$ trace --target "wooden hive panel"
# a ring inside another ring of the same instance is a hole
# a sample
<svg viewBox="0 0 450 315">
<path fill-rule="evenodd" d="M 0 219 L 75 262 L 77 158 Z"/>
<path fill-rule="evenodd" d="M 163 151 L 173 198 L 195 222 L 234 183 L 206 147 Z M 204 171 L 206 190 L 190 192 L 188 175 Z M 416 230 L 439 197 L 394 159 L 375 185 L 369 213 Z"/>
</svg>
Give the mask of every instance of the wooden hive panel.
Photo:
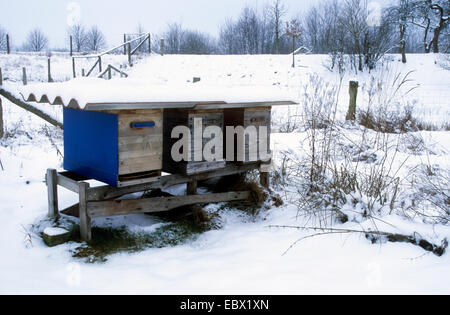
<svg viewBox="0 0 450 315">
<path fill-rule="evenodd" d="M 270 143 L 271 121 L 271 107 L 260 107 L 258 108 L 248 108 L 228 109 L 224 111 L 225 126 L 234 126 L 232 127 L 241 126 L 245 128 L 254 125 L 259 133 L 259 126 L 267 126 L 267 152 L 270 152 Z M 245 158 L 243 162 L 246 163 L 252 162 L 249 157 L 250 153 L 256 153 L 257 161 L 261 161 L 262 158 L 259 154 L 259 148 L 261 144 L 258 138 L 252 147 L 249 142 L 250 140 L 247 134 L 244 139 L 245 153 Z M 237 161 L 237 145 L 238 141 L 237 136 L 235 136 L 234 143 L 234 150 L 235 154 L 234 157 L 236 163 Z M 224 144 L 226 144 L 226 139 L 224 139 Z"/>
<path fill-rule="evenodd" d="M 119 176 L 123 175 L 162 170 L 163 127 L 162 110 L 159 109 L 155 110 L 149 110 L 118 111 L 118 141 L 119 163 Z M 147 123 L 150 122 L 154 123 L 153 127 L 133 128 L 132 123 Z"/>
<path fill-rule="evenodd" d="M 194 125 L 195 118 L 202 118 L 202 133 L 209 126 L 218 126 L 223 130 L 224 121 L 223 118 L 223 110 L 219 109 L 209 110 L 197 110 L 169 109 L 164 110 L 164 133 L 163 156 L 163 170 L 170 173 L 194 174 L 222 168 L 226 166 L 225 161 L 215 161 L 211 162 L 205 161 L 192 161 L 195 153 L 193 136 L 191 140 L 191 160 L 188 162 L 174 162 L 171 155 L 172 145 L 180 139 L 171 139 L 171 131 L 177 126 L 187 126 L 191 131 L 191 135 L 193 135 Z M 210 139 L 206 138 L 202 141 L 202 151 L 204 146 Z"/>
</svg>

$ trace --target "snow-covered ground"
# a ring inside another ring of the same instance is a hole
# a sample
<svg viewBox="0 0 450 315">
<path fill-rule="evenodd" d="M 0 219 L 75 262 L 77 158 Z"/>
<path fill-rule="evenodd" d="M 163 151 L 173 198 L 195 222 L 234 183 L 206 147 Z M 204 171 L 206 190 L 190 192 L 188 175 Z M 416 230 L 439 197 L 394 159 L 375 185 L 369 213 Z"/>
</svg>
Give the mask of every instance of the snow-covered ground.
<svg viewBox="0 0 450 315">
<path fill-rule="evenodd" d="M 63 151 L 62 132 L 3 99 L 3 114 L 6 126 L 7 138 L 0 140 L 0 220 L 3 224 L 0 233 L 0 293 L 103 293 L 234 294 L 389 293 L 450 293 L 450 258 L 448 252 L 441 257 L 426 252 L 420 247 L 405 243 L 371 244 L 362 234 L 329 234 L 305 239 L 284 253 L 297 239 L 311 235 L 311 231 L 274 227 L 311 225 L 299 214 L 295 201 L 295 187 L 289 187 L 284 206 L 262 211 L 256 218 L 236 209 L 219 210 L 219 205 L 209 205 L 206 210 L 219 213 L 220 228 L 207 231 L 179 245 L 147 249 L 133 253 L 121 252 L 107 256 L 107 262 L 87 264 L 86 259 L 74 258 L 73 253 L 81 244 L 70 243 L 51 248 L 46 246 L 36 231 L 44 228 L 47 209 L 47 191 L 43 181 L 46 168 L 62 168 L 62 158 L 58 152 Z M 310 75 L 315 73 L 329 84 L 339 84 L 339 76 L 326 69 L 327 56 L 297 56 L 298 67 L 292 70 L 290 56 L 162 56 L 153 55 L 136 64 L 129 73 L 131 78 L 145 80 L 157 84 L 191 84 L 192 77 L 201 77 L 202 83 L 251 86 L 256 88 L 277 87 L 302 105 L 302 87 L 311 84 Z M 420 85 L 401 101 L 410 101 L 418 118 L 438 125 L 450 122 L 450 72 L 436 65 L 434 55 L 410 55 L 406 65 L 402 65 L 397 56 L 390 56 L 390 74 L 381 71 L 361 74 L 347 73 L 342 81 L 357 78 L 362 88 L 358 106 L 365 106 L 365 93 L 372 76 L 386 74 L 385 79 L 412 70 L 410 86 Z M 402 149 L 396 160 L 397 165 L 409 157 L 402 169 L 409 170 L 422 163 L 428 163 L 450 171 L 450 131 L 429 131 L 390 136 L 391 141 L 396 141 L 396 137 L 415 136 L 423 140 L 423 149 L 413 154 L 408 148 Z M 397 213 L 383 216 L 377 226 L 381 231 L 409 234 L 415 232 L 430 241 L 438 243 L 445 238 L 450 238 L 450 227 L 445 224 L 424 224 L 421 218 L 408 218 Z M 95 226 L 127 227 L 132 233 L 152 233 L 167 224 L 151 216 L 131 215 L 93 220 Z M 278 164 L 283 152 L 287 150 L 301 156 L 306 149 L 304 129 L 300 127 L 295 133 L 273 133 L 272 146 Z M 0 65 L 4 76 L 16 76 L 19 82 L 23 57 L 38 74 L 38 64 L 46 61 L 46 56 L 0 55 Z M 71 76 L 70 58 L 60 56 L 55 64 L 54 77 L 62 80 Z M 295 115 L 297 108 L 292 106 L 274 109 L 275 130 L 281 127 L 289 115 Z M 338 118 L 342 119 L 348 107 L 348 83 L 344 83 L 339 95 Z M 59 189 L 60 209 L 76 203 L 76 196 L 71 192 Z M 350 221 L 334 227 L 358 230 L 368 228 L 367 223 Z M 342 132 L 348 138 L 359 138 L 364 130 L 360 128 L 344 128 Z M 31 77 L 30 82 L 46 80 L 46 68 L 41 74 Z M 6 88 L 19 90 L 19 83 L 6 80 Z M 183 193 L 183 186 L 174 188 L 172 192 Z"/>
</svg>

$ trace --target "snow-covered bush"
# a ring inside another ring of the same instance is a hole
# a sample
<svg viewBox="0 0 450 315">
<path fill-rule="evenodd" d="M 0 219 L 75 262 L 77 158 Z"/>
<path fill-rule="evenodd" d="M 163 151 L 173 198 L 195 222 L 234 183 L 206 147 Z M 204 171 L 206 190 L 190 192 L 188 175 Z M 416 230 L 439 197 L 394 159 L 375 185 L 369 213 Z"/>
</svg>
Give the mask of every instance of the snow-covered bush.
<svg viewBox="0 0 450 315">
<path fill-rule="evenodd" d="M 275 174 L 275 182 L 280 185 L 294 187 L 298 197 L 296 201 L 299 210 L 299 214 L 308 216 L 322 226 L 331 225 L 337 221 L 344 222 L 350 219 L 360 222 L 384 215 L 396 209 L 401 181 L 398 173 L 405 162 L 397 157 L 400 147 L 397 136 L 375 130 L 346 125 L 336 120 L 336 107 L 340 86 L 334 86 L 324 83 L 317 76 L 313 76 L 309 79 L 310 84 L 304 87 L 304 103 L 303 125 L 306 129 L 306 140 L 304 144 L 305 151 L 303 155 L 299 155 L 294 152 L 284 152 L 281 167 Z M 353 129 L 349 136 L 348 128 Z"/>
<path fill-rule="evenodd" d="M 415 205 L 408 210 L 407 214 L 413 216 L 420 216 L 426 222 L 436 224 L 434 223 L 448 224 L 450 221 L 450 189 L 449 185 L 450 181 L 450 170 L 440 169 L 438 166 L 428 165 L 421 165 L 412 182 L 412 194 L 411 199 L 415 201 Z"/>
</svg>

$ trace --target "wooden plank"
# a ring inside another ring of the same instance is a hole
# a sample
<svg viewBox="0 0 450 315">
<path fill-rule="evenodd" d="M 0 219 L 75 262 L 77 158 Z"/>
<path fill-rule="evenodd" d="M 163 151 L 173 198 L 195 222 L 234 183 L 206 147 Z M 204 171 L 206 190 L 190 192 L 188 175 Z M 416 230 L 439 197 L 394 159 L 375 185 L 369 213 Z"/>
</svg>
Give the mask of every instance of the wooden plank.
<svg viewBox="0 0 450 315">
<path fill-rule="evenodd" d="M 121 160 L 125 160 L 139 158 L 160 159 L 161 161 L 162 157 L 162 143 L 159 147 L 155 146 L 150 147 L 139 150 L 135 150 L 119 151 L 119 155 Z"/>
<path fill-rule="evenodd" d="M 88 72 L 86 75 L 86 77 L 90 77 L 89 76 L 96 67 L 99 62 L 98 58 L 97 60 L 90 70 Z M 75 71 L 74 73 L 74 78 L 75 76 Z M 73 59 L 74 61 L 74 58 Z"/>
<path fill-rule="evenodd" d="M 124 159 L 119 156 L 119 175 L 138 173 L 147 171 L 158 170 L 162 170 L 162 159 L 161 155 L 155 155 L 153 156 L 148 156 L 133 158 L 126 158 Z"/>
<path fill-rule="evenodd" d="M 120 77 L 124 76 L 122 77 L 129 77 L 127 76 L 129 75 L 124 72 L 111 65 L 109 65 L 109 68 L 117 72 L 122 76 Z"/>
<path fill-rule="evenodd" d="M 163 134 L 163 119 L 161 110 L 152 110 L 151 112 L 147 112 L 132 114 L 127 114 L 123 113 L 118 115 L 118 125 L 119 137 L 134 136 L 140 135 L 157 134 Z M 155 127 L 143 128 L 132 128 L 130 123 L 137 122 L 149 122 L 152 121 L 155 123 Z"/>
<path fill-rule="evenodd" d="M 152 183 L 156 182 L 159 180 L 159 176 L 154 176 L 156 177 L 148 177 L 140 179 L 126 180 L 121 181 L 120 178 L 117 184 L 117 187 L 125 187 L 137 185 Z"/>
<path fill-rule="evenodd" d="M 216 203 L 219 202 L 245 200 L 250 198 L 251 194 L 248 190 L 243 192 L 232 192 L 212 194 L 168 197 L 162 197 L 145 199 L 129 200 L 117 200 L 111 201 L 89 202 L 88 205 L 88 215 L 93 218 L 96 217 L 112 216 L 129 214 L 146 213 L 150 213 L 168 211 L 179 207 L 196 204 Z"/>
<path fill-rule="evenodd" d="M 208 162 L 205 161 L 201 162 L 191 162 L 187 163 L 185 172 L 187 173 L 185 174 L 194 174 L 199 173 L 216 170 L 216 169 L 225 168 L 226 166 L 226 162 L 224 161 L 218 161 Z"/>
<path fill-rule="evenodd" d="M 168 175 L 154 178 L 155 181 L 148 183 L 140 183 L 133 186 L 128 184 L 127 187 L 114 187 L 107 185 L 89 188 L 88 192 L 89 201 L 94 201 L 114 199 L 127 194 L 154 189 L 163 189 L 172 186 L 186 183 L 193 180 L 202 181 L 210 178 L 226 176 L 241 173 L 260 168 L 260 163 L 250 163 L 243 165 L 229 165 L 225 168 L 216 170 L 209 172 L 192 175 L 184 175 L 180 174 Z"/>
<path fill-rule="evenodd" d="M 62 213 L 66 215 L 79 218 L 79 204 L 77 203 L 63 210 L 61 210 L 61 214 Z"/>
<path fill-rule="evenodd" d="M 162 135 L 150 135 L 146 136 L 128 137 L 123 137 L 118 139 L 118 147 L 119 153 L 134 151 L 151 152 L 149 151 L 156 152 L 162 152 L 163 144 L 163 139 Z"/>
<path fill-rule="evenodd" d="M 48 213 L 49 217 L 56 217 L 59 215 L 58 210 L 58 204 L 57 183 L 57 173 L 55 169 L 49 169 L 47 170 L 46 179 L 48 195 Z"/>
<path fill-rule="evenodd" d="M 57 184 L 73 192 L 78 193 L 79 191 L 78 181 L 76 181 L 70 178 L 60 174 L 57 174 Z"/>
<path fill-rule="evenodd" d="M 79 208 L 80 230 L 80 235 L 82 240 L 88 242 L 92 239 L 91 226 L 91 218 L 88 211 L 88 207 L 89 205 L 88 200 L 88 196 L 89 184 L 85 182 L 79 182 Z"/>
<path fill-rule="evenodd" d="M 123 150 L 127 150 L 126 146 L 128 145 L 137 144 L 145 144 L 151 142 L 163 142 L 163 135 L 161 134 L 150 134 L 146 135 L 142 135 L 123 137 L 119 137 L 118 139 L 118 143 L 119 147 L 123 147 Z"/>
</svg>

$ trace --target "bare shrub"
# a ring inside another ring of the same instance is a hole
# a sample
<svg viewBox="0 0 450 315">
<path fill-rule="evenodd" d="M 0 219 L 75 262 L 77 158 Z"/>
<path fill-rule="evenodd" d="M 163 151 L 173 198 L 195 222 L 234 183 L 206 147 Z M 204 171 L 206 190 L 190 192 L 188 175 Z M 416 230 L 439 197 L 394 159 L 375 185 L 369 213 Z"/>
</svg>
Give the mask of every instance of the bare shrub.
<svg viewBox="0 0 450 315">
<path fill-rule="evenodd" d="M 286 118 L 280 121 L 279 124 L 279 132 L 282 133 L 291 133 L 296 131 L 300 128 L 301 122 L 301 117 L 299 114 L 299 107 L 297 106 L 295 107 L 295 111 L 289 106 L 287 110 L 287 112 L 285 116 Z"/>
<path fill-rule="evenodd" d="M 97 26 L 92 26 L 90 30 L 87 32 L 85 42 L 86 48 L 90 51 L 98 52 L 106 47 L 106 42 L 104 34 L 101 31 Z"/>
<path fill-rule="evenodd" d="M 275 174 L 276 183 L 287 188 L 295 186 L 296 201 L 299 215 L 307 216 L 310 222 L 316 222 L 320 227 L 332 225 L 336 222 L 345 222 L 350 219 L 360 222 L 370 219 L 376 230 L 376 222 L 383 214 L 397 210 L 401 184 L 406 177 L 400 178 L 399 172 L 409 157 L 399 159 L 400 137 L 379 131 L 374 132 L 367 129 L 355 130 L 356 136 L 349 137 L 347 133 L 336 119 L 336 100 L 340 87 L 326 84 L 316 76 L 310 78 L 311 86 L 305 87 L 303 102 L 304 106 L 303 125 L 307 127 L 306 134 L 305 153 L 301 156 L 292 152 L 283 152 L 283 158 L 281 167 Z"/>
<path fill-rule="evenodd" d="M 367 105 L 364 109 L 358 110 L 357 115 L 357 119 L 359 124 L 365 127 L 379 132 L 388 133 L 400 133 L 418 130 L 419 121 L 413 116 L 413 110 L 411 105 L 403 101 L 404 97 L 418 87 L 418 85 L 413 85 L 410 76 L 414 72 L 412 71 L 405 74 L 392 72 L 388 64 L 386 64 L 376 78 L 372 77 L 370 83 L 362 89 Z"/>
<path fill-rule="evenodd" d="M 426 222 L 436 224 L 436 223 L 447 224 L 450 222 L 450 190 L 449 186 L 450 180 L 450 171 L 441 168 L 429 162 L 420 166 L 411 183 L 413 193 L 410 199 L 414 201 L 414 207 L 404 205 L 405 213 L 409 216 L 418 216 Z"/>
<path fill-rule="evenodd" d="M 35 29 L 28 33 L 27 39 L 25 45 L 25 49 L 30 50 L 28 51 L 38 52 L 44 50 L 48 45 L 48 39 L 43 32 L 39 29 Z"/>
</svg>

